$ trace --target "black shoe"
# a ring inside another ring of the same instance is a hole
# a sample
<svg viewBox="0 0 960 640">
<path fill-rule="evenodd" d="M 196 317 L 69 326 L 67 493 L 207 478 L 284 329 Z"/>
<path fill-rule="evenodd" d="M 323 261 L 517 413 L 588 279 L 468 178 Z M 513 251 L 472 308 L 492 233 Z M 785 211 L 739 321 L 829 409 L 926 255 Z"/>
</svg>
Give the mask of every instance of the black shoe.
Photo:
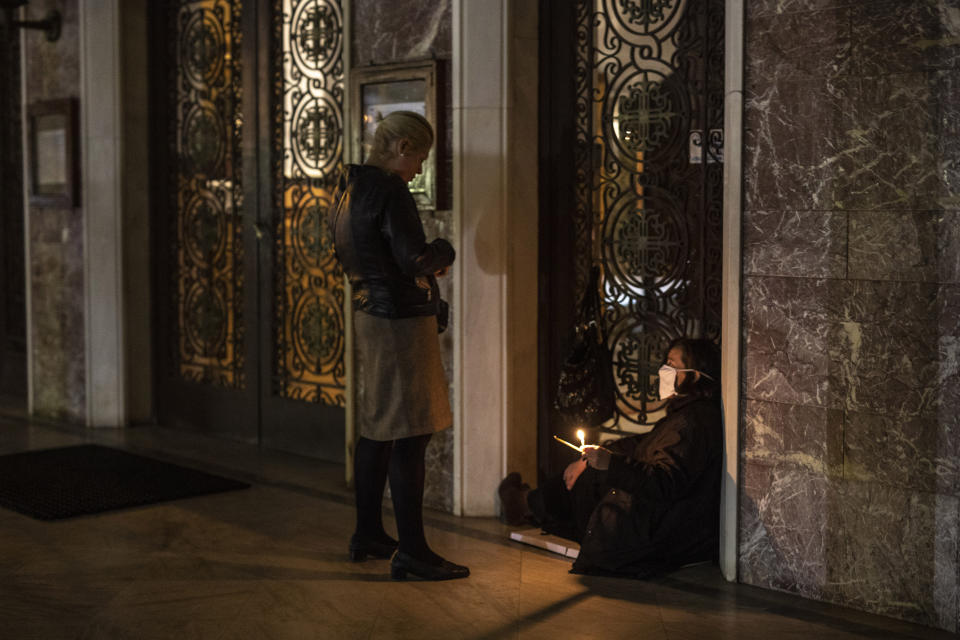
<svg viewBox="0 0 960 640">
<path fill-rule="evenodd" d="M 398 544 L 397 541 L 384 534 L 383 538 L 373 539 L 369 539 L 359 538 L 355 533 L 351 538 L 349 546 L 349 557 L 351 562 L 358 562 L 366 560 L 368 555 L 377 558 L 389 559 L 396 549 Z"/>
<path fill-rule="evenodd" d="M 468 567 L 455 564 L 441 558 L 439 560 L 439 564 L 433 564 L 414 558 L 406 553 L 397 551 L 394 555 L 391 562 L 391 579 L 400 580 L 406 579 L 408 573 L 425 580 L 431 580 L 435 581 L 456 579 L 468 577 L 470 573 Z"/>
</svg>

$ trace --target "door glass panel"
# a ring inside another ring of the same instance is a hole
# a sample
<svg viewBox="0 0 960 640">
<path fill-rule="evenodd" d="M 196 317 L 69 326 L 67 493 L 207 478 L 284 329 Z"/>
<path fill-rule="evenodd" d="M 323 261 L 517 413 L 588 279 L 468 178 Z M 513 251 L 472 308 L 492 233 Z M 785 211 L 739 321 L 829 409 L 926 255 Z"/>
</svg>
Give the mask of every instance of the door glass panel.
<svg viewBox="0 0 960 640">
<path fill-rule="evenodd" d="M 178 374 L 187 380 L 238 389 L 245 388 L 242 304 L 244 292 L 242 226 L 239 211 L 242 203 L 241 156 L 242 115 L 241 110 L 240 2 L 225 0 L 181 1 L 174 12 L 175 62 L 170 83 L 176 113 L 172 119 L 173 177 L 176 196 L 174 258 L 173 291 L 174 299 Z"/>
<path fill-rule="evenodd" d="M 275 79 L 274 84 L 274 126 L 279 147 L 274 149 L 275 205 L 274 235 L 276 246 L 275 355 L 275 392 L 282 397 L 340 407 L 345 406 L 343 275 L 333 253 L 333 248 L 324 219 L 343 160 L 343 109 L 342 14 L 339 2 L 319 0 L 278 0 L 274 8 Z"/>
<path fill-rule="evenodd" d="M 680 336 L 718 338 L 720 326 L 722 189 L 723 71 L 723 0 L 579 0 L 577 6 L 577 170 L 575 227 L 577 300 L 586 286 L 591 261 L 603 266 L 604 322 L 617 384 L 617 428 L 647 423 L 657 403 L 656 372 L 669 341 Z"/>
</svg>

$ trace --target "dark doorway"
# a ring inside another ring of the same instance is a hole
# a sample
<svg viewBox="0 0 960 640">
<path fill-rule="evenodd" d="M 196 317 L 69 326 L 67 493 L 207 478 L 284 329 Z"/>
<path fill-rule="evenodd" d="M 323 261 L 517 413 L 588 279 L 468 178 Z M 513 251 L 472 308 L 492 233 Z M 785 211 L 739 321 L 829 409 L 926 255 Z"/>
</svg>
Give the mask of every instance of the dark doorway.
<svg viewBox="0 0 960 640">
<path fill-rule="evenodd" d="M 319 0 L 199 0 L 151 4 L 152 106 L 154 165 L 155 310 L 158 420 L 162 425 L 198 431 L 337 462 L 344 460 L 344 411 L 345 401 L 343 283 L 323 221 L 342 154 L 343 117 L 342 16 L 338 2 Z"/>
<path fill-rule="evenodd" d="M 560 472 L 576 454 L 554 444 L 554 433 L 573 441 L 574 428 L 552 406 L 560 367 L 569 346 L 576 305 L 588 285 L 591 265 L 602 268 L 603 327 L 612 356 L 617 392 L 616 418 L 592 434 L 642 432 L 657 418 L 656 373 L 667 344 L 682 335 L 720 339 L 722 241 L 724 0 L 654 0 L 642 3 L 595 0 L 541 1 L 540 270 L 540 388 L 539 469 L 546 476 Z"/>
<path fill-rule="evenodd" d="M 0 28 L 0 153 L 0 259 L 2 271 L 0 275 L 0 411 L 22 414 L 26 411 L 27 389 L 26 356 L 26 302 L 24 217 L 22 155 L 21 61 L 19 32 L 4 25 Z"/>
</svg>

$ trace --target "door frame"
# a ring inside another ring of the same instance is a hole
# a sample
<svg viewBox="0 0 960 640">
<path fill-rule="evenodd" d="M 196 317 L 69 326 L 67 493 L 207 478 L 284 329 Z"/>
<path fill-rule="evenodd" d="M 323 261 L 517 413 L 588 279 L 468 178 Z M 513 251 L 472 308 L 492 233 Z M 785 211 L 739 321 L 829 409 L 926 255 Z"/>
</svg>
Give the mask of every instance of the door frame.
<svg viewBox="0 0 960 640">
<path fill-rule="evenodd" d="M 727 580 L 734 581 L 737 576 L 739 455 L 741 356 L 741 267 L 743 80 L 744 0 L 725 0 L 724 67 L 724 172 L 723 195 L 721 327 L 721 397 L 724 426 L 724 454 L 721 490 L 719 559 L 721 571 Z M 556 368 L 556 362 L 563 354 L 552 353 L 544 347 L 563 334 L 573 319 L 554 316 L 540 323 L 540 374 Z M 551 301 L 572 295 L 564 283 L 572 281 L 572 273 L 562 273 L 560 278 L 549 278 L 540 284 L 540 305 L 542 309 L 551 307 Z M 554 153 L 563 153 L 563 137 L 573 135 L 556 127 L 550 130 L 544 127 L 541 134 L 539 162 L 549 162 Z M 550 227 L 545 221 L 541 225 L 541 277 L 555 267 L 546 251 L 551 248 Z M 557 458 L 563 454 L 538 437 L 538 452 L 542 462 L 544 456 Z M 557 79 L 561 82 L 569 81 L 572 89 L 572 79 L 563 73 L 572 63 L 554 58 Z M 541 388 L 539 407 L 541 424 L 552 409 L 546 393 Z M 549 82 L 541 82 L 541 101 L 553 107 L 559 105 L 556 96 L 548 93 Z M 562 196 L 541 183 L 540 199 L 549 210 L 551 200 Z M 541 16 L 541 37 L 554 31 Z M 573 246 L 552 246 L 554 253 L 572 251 Z M 555 51 L 556 47 L 549 42 L 542 44 L 541 51 Z M 553 5 L 555 13 L 559 7 L 570 10 L 565 5 Z M 547 5 L 551 0 L 540 0 Z"/>
<path fill-rule="evenodd" d="M 240 145 L 243 204 L 234 214 L 242 217 L 242 263 L 233 267 L 242 274 L 243 290 L 239 308 L 245 334 L 242 342 L 244 389 L 230 389 L 182 380 L 172 368 L 177 360 L 171 352 L 171 340 L 175 338 L 171 310 L 157 305 L 154 313 L 157 372 L 154 383 L 159 404 L 169 395 L 184 399 L 184 407 L 171 413 L 158 406 L 158 417 L 161 424 L 339 463 L 344 461 L 345 414 L 342 407 L 290 399 L 274 393 L 277 331 L 276 313 L 278 277 L 275 261 L 280 259 L 275 235 L 276 159 L 282 156 L 277 152 L 274 125 L 276 65 L 274 53 L 275 0 L 245 0 L 241 6 L 239 28 L 242 35 L 240 76 L 243 129 Z M 170 45 L 165 40 L 167 24 L 165 7 L 156 7 L 152 21 L 152 103 L 155 107 L 151 146 L 154 163 L 150 172 L 157 177 L 153 189 L 153 246 L 156 253 L 155 265 L 164 261 L 171 263 L 167 269 L 155 267 L 156 300 L 166 304 L 173 292 L 169 274 L 174 265 L 167 248 L 175 232 L 163 214 L 172 210 L 174 193 L 169 184 L 167 124 L 172 114 L 165 98 L 170 67 L 164 55 Z"/>
<path fill-rule="evenodd" d="M 259 443 L 259 402 L 260 383 L 258 375 L 259 332 L 246 330 L 242 349 L 244 360 L 242 372 L 247 388 L 243 391 L 183 380 L 173 369 L 178 359 L 170 353 L 175 347 L 175 311 L 162 304 L 172 300 L 174 284 L 171 277 L 175 264 L 169 248 L 175 243 L 176 227 L 164 216 L 174 209 L 176 194 L 171 187 L 171 155 L 169 151 L 168 124 L 173 116 L 167 83 L 172 72 L 169 51 L 177 43 L 171 41 L 166 3 L 150 3 L 148 44 L 150 57 L 149 90 L 151 108 L 150 119 L 149 160 L 151 184 L 150 212 L 152 291 L 152 339 L 154 362 L 153 391 L 156 399 L 155 418 L 159 425 L 252 444 Z M 250 212 L 259 210 L 260 185 L 256 165 L 258 137 L 258 91 L 243 92 L 239 108 L 244 114 L 243 131 L 240 148 L 244 205 L 236 214 L 241 215 L 243 228 L 242 251 L 247 260 L 234 268 L 241 270 L 245 289 L 240 307 L 243 318 L 256 317 L 259 311 L 257 294 L 249 295 L 247 289 L 258 287 L 258 245 L 249 229 L 256 220 L 250 219 Z M 258 42 L 246 37 L 240 51 L 242 87 L 258 80 L 257 58 Z M 239 30 L 245 34 L 256 27 L 258 1 L 254 0 L 252 9 L 245 7 L 240 16 Z M 176 397 L 178 408 L 172 414 L 163 404 L 168 397 Z M 209 420 L 208 416 L 224 417 L 223 421 Z M 203 430 L 197 430 L 195 425 L 203 425 Z"/>
<path fill-rule="evenodd" d="M 258 441 L 261 447 L 303 455 L 335 463 L 346 463 L 348 447 L 348 409 L 343 407 L 292 399 L 273 393 L 278 329 L 276 322 L 277 253 L 274 222 L 275 188 L 274 158 L 280 141 L 273 139 L 275 66 L 278 62 L 273 55 L 275 43 L 271 39 L 277 14 L 276 0 L 245 0 L 244 21 L 252 20 L 246 32 L 256 37 L 256 54 L 244 68 L 256 72 L 255 82 L 245 82 L 245 86 L 256 87 L 246 112 L 256 114 L 253 131 L 244 139 L 257 137 L 252 153 L 244 155 L 245 165 L 256 165 L 257 209 L 245 221 L 248 236 L 254 236 L 253 228 L 269 229 L 262 240 L 252 240 L 258 255 L 257 313 L 258 405 Z M 342 20 L 341 52 L 343 102 L 340 106 L 344 124 L 348 122 L 348 79 L 349 47 L 347 43 L 349 2 L 339 0 Z M 344 360 L 345 406 L 349 401 L 348 392 L 351 370 L 349 316 L 344 310 Z M 346 124 L 341 133 L 341 163 L 346 161 L 348 130 Z M 348 307 L 350 298 L 345 290 L 344 307 Z M 327 426 L 335 423 L 342 425 L 339 430 Z"/>
</svg>

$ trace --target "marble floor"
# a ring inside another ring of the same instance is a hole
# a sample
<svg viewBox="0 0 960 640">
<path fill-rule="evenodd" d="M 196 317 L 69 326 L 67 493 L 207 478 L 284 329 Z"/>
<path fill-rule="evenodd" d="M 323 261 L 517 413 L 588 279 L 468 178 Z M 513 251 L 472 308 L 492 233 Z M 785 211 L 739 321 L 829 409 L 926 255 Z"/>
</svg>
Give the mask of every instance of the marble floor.
<svg viewBox="0 0 960 640">
<path fill-rule="evenodd" d="M 348 563 L 345 547 L 354 522 L 350 494 L 342 479 L 342 467 L 153 427 L 93 431 L 0 418 L 0 454 L 94 441 L 251 482 L 250 489 L 57 522 L 41 522 L 0 508 L 0 639 L 139 639 L 482 638 L 621 638 L 670 639 L 741 638 L 745 639 L 922 638 L 956 637 L 931 629 L 724 581 L 715 566 L 697 566 L 650 582 L 569 575 L 569 560 L 507 539 L 510 530 L 493 518 L 458 518 L 434 512 L 427 513 L 428 538 L 436 551 L 471 568 L 471 578 L 452 582 L 390 581 L 387 560 Z"/>
</svg>

